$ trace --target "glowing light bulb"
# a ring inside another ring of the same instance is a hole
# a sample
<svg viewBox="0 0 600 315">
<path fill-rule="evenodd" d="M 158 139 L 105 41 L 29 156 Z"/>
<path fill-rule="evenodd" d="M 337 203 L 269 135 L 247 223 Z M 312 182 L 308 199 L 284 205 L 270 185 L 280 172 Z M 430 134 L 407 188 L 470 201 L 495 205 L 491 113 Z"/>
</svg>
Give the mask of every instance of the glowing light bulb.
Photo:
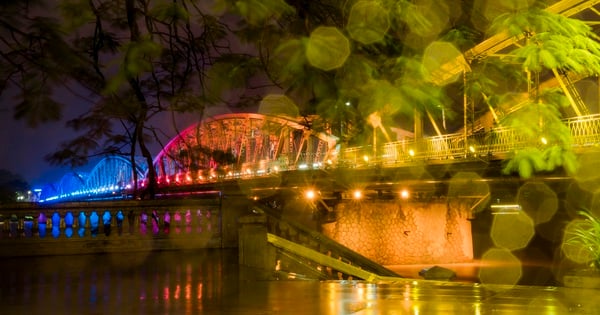
<svg viewBox="0 0 600 315">
<path fill-rule="evenodd" d="M 403 189 L 400 193 L 400 197 L 403 199 L 408 199 L 410 195 L 409 191 L 405 189 Z"/>
</svg>

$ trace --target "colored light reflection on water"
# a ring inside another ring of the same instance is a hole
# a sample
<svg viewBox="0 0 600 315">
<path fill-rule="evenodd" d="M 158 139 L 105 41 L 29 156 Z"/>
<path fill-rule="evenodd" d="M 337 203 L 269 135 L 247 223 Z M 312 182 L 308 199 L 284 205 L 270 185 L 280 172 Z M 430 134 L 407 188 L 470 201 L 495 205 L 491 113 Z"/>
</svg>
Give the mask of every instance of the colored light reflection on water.
<svg viewBox="0 0 600 315">
<path fill-rule="evenodd" d="M 261 281 L 241 279 L 236 250 L 205 250 L 190 252 L 147 252 L 95 255 L 7 258 L 0 260 L 0 314 L 185 314 L 422 314 L 562 314 L 567 313 L 592 314 L 599 309 L 598 290 L 573 289 L 560 287 L 504 286 L 451 282 L 423 281 L 412 279 L 375 283 L 359 281 L 315 281 L 299 280 Z"/>
</svg>

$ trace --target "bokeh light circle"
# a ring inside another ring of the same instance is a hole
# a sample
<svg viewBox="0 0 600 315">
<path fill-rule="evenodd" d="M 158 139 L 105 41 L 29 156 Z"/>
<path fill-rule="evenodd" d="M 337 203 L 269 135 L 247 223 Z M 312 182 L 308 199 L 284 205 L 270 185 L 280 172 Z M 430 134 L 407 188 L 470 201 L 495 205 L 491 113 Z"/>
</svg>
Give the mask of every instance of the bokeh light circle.
<svg viewBox="0 0 600 315">
<path fill-rule="evenodd" d="M 594 152 L 590 153 L 583 154 L 579 156 L 579 165 L 578 169 L 576 173 L 573 177 L 577 182 L 580 188 L 586 191 L 590 192 L 594 192 L 600 190 L 600 172 L 596 171 L 600 168 L 600 152 Z"/>
<path fill-rule="evenodd" d="M 378 2 L 370 1 L 360 1 L 353 5 L 348 18 L 348 23 L 346 28 L 351 38 L 364 44 L 371 44 L 382 40 L 390 26 L 389 17 L 388 13 Z"/>
<path fill-rule="evenodd" d="M 490 189 L 489 184 L 486 182 L 481 180 L 481 176 L 474 172 L 457 172 L 452 178 L 449 183 L 448 192 L 448 198 L 461 198 L 465 197 L 474 198 L 478 197 L 483 199 L 489 197 Z M 474 206 L 473 212 L 479 212 L 485 209 L 486 203 L 484 202 L 479 202 L 475 208 Z"/>
<path fill-rule="evenodd" d="M 532 219 L 536 225 L 547 222 L 552 219 L 558 209 L 558 198 L 555 192 L 546 184 L 542 182 L 529 182 L 520 187 L 517 194 L 517 202 L 525 213 Z"/>
<path fill-rule="evenodd" d="M 271 115 L 281 115 L 290 117 L 295 118 L 299 116 L 299 110 L 296 104 L 289 98 L 285 95 L 281 94 L 269 94 L 263 98 L 260 102 L 258 110 L 258 114 Z"/>
<path fill-rule="evenodd" d="M 582 209 L 589 209 L 592 202 L 592 194 L 588 191 L 581 188 L 578 182 L 574 181 L 575 182 L 570 183 L 567 189 L 564 206 L 569 217 L 574 218 L 578 217 L 578 212 Z"/>
<path fill-rule="evenodd" d="M 534 222 L 527 214 L 521 211 L 512 213 L 496 214 L 493 219 L 490 235 L 494 243 L 498 247 L 510 250 L 516 250 L 526 247 L 533 237 L 535 233 Z"/>
<path fill-rule="evenodd" d="M 423 65 L 429 74 L 429 80 L 439 85 L 444 85 L 452 83 L 462 76 L 463 71 L 468 65 L 462 53 L 452 43 L 440 41 L 434 41 L 426 47 L 423 56 Z"/>
<path fill-rule="evenodd" d="M 403 17 L 410 29 L 410 33 L 416 36 L 426 38 L 433 38 L 437 37 L 445 30 L 446 30 L 450 20 L 450 17 L 454 15 L 450 9 L 450 5 L 444 1 L 438 0 L 417 0 L 404 7 Z"/>
<path fill-rule="evenodd" d="M 307 59 L 312 66 L 327 71 L 341 67 L 349 56 L 350 52 L 350 45 L 349 41 L 337 28 L 321 26 L 315 29 L 311 34 L 309 38 L 306 53 Z"/>
<path fill-rule="evenodd" d="M 519 259 L 506 249 L 492 248 L 482 255 L 482 267 L 479 272 L 479 279 L 482 284 L 493 284 L 516 285 L 522 276 L 522 265 Z"/>
<path fill-rule="evenodd" d="M 492 21 L 500 15 L 511 12 L 517 12 L 526 10 L 534 4 L 536 0 L 521 0 L 517 1 L 511 0 L 496 0 L 492 1 L 488 0 L 477 0 L 474 2 L 483 2 L 484 4 L 480 6 L 482 9 L 484 17 L 489 21 Z"/>
</svg>

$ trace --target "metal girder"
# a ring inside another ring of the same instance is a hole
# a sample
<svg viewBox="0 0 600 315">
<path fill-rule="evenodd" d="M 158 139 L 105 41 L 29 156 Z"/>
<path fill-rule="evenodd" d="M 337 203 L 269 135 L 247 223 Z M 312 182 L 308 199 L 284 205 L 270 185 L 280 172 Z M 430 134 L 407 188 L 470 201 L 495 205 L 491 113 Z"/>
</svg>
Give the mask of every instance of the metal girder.
<svg viewBox="0 0 600 315">
<path fill-rule="evenodd" d="M 469 64 L 471 60 L 480 59 L 490 56 L 494 56 L 504 49 L 517 43 L 523 37 L 511 37 L 505 32 L 495 35 L 483 41 L 471 49 L 464 53 L 465 66 L 460 66 L 464 63 L 460 60 L 461 56 L 441 68 L 451 70 L 447 74 L 434 76 L 441 81 L 433 81 L 437 84 L 442 84 L 445 80 L 458 74 L 462 71 L 464 73 L 470 71 Z M 564 74 L 564 80 L 555 70 L 555 77 L 540 84 L 540 87 L 555 87 L 560 86 L 569 100 L 575 114 L 579 116 L 589 114 L 589 112 L 572 84 L 581 78 L 568 73 Z M 587 9 L 593 9 L 593 6 L 600 3 L 600 0 L 562 0 L 546 8 L 548 12 L 560 14 L 565 17 L 569 17 L 579 13 Z M 477 131 L 482 125 L 480 121 L 485 120 L 492 121 L 491 115 L 494 121 L 498 121 L 498 117 L 491 107 L 490 111 L 475 120 L 471 121 L 469 126 L 465 125 L 459 132 L 464 133 Z M 516 111 L 522 106 L 523 102 L 518 102 L 508 110 L 510 112 Z M 465 123 L 468 115 L 467 110 L 472 111 L 471 104 L 467 105 L 468 100 L 465 99 Z"/>
<path fill-rule="evenodd" d="M 483 41 L 465 53 L 465 58 L 468 60 L 472 60 L 484 57 L 498 52 L 512 45 L 522 38 L 520 38 L 509 36 L 507 32 L 502 32 L 491 37 Z M 549 12 L 560 14 L 566 17 L 572 16 L 599 3 L 600 3 L 600 0 L 563 0 L 552 5 L 545 10 Z M 451 66 L 450 69 L 454 69 Z"/>
<path fill-rule="evenodd" d="M 227 170 L 234 173 L 249 172 L 260 170 L 264 171 L 276 166 L 286 168 L 300 163 L 317 161 L 321 162 L 326 156 L 314 156 L 321 153 L 323 145 L 328 148 L 328 152 L 334 149 L 337 141 L 337 137 L 310 129 L 294 120 L 280 117 L 250 113 L 238 113 L 217 116 L 207 119 L 185 130 L 167 144 L 153 162 L 159 176 L 163 178 L 193 172 L 199 173 L 190 175 L 197 180 L 203 173 L 210 172 L 225 166 L 223 160 L 219 162 L 212 159 L 218 154 L 224 154 L 234 158 L 235 162 L 225 163 L 229 165 Z"/>
</svg>

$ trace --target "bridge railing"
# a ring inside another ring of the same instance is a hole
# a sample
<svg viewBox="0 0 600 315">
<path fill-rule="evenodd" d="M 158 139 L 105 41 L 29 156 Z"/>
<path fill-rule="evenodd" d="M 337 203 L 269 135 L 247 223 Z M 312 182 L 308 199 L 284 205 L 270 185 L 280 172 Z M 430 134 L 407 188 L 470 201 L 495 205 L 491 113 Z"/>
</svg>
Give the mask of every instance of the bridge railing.
<svg viewBox="0 0 600 315">
<path fill-rule="evenodd" d="M 362 167 L 375 164 L 392 166 L 398 164 L 416 161 L 441 160 L 464 158 L 471 156 L 504 156 L 512 151 L 528 147 L 542 146 L 541 140 L 529 141 L 516 130 L 504 127 L 499 127 L 486 132 L 480 132 L 468 135 L 460 133 L 429 137 L 417 140 L 410 139 L 386 143 L 375 148 L 371 145 L 345 148 L 342 152 L 338 162 L 340 166 Z M 596 146 L 600 145 L 600 114 L 566 119 L 564 122 L 571 131 L 574 148 Z"/>
<path fill-rule="evenodd" d="M 193 248 L 211 248 L 220 246 L 222 234 L 220 206 L 214 202 L 191 202 L 173 201 L 168 203 L 161 202 L 145 203 L 130 202 L 110 203 L 103 202 L 82 204 L 76 203 L 61 204 L 53 207 L 41 207 L 18 209 L 0 208 L 0 243 L 2 247 L 0 255 L 22 256 L 56 254 L 91 253 L 101 251 L 117 251 L 142 249 L 140 247 L 155 247 L 157 240 L 164 240 L 158 249 Z"/>
<path fill-rule="evenodd" d="M 571 134 L 573 138 L 573 145 L 576 147 L 580 147 L 597 146 L 600 142 L 600 114 L 591 115 L 572 118 L 565 120 L 566 124 L 571 131 Z"/>
<path fill-rule="evenodd" d="M 159 186 L 169 186 L 202 184 L 228 180 L 249 179 L 264 176 L 272 176 L 280 171 L 324 168 L 330 166 L 326 158 L 332 158 L 333 167 L 343 167 L 358 168 L 378 165 L 391 167 L 417 161 L 431 162 L 458 159 L 470 157 L 478 157 L 502 159 L 515 150 L 523 148 L 542 145 L 540 139 L 533 142 L 529 141 L 516 130 L 510 128 L 498 127 L 485 132 L 478 132 L 466 135 L 462 133 L 449 134 L 418 139 L 406 139 L 387 143 L 374 147 L 370 145 L 345 148 L 333 156 L 326 155 L 325 150 L 319 150 L 297 154 L 287 154 L 279 156 L 275 159 L 267 159 L 230 168 L 221 174 L 213 170 L 204 170 L 205 174 L 197 174 L 191 175 L 189 171 L 178 173 L 169 178 L 159 178 Z M 563 120 L 571 132 L 574 149 L 586 149 L 600 145 L 600 113 Z M 61 199 L 87 199 L 71 193 Z M 99 196 L 108 192 L 95 192 Z M 142 178 L 140 186 L 146 184 Z M 128 191 L 124 190 L 122 195 L 126 196 Z"/>
</svg>

